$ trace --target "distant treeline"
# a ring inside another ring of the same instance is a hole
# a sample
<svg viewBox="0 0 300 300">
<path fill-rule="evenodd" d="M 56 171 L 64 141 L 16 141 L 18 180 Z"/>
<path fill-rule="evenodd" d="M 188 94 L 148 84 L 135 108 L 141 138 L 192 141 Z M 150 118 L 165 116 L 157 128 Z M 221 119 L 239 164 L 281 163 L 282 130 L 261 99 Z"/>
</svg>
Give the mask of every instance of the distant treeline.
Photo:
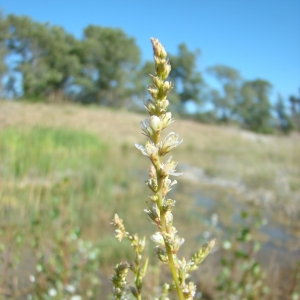
<svg viewBox="0 0 300 300">
<path fill-rule="evenodd" d="M 91 25 L 85 28 L 81 39 L 77 39 L 61 27 L 36 22 L 27 17 L 11 15 L 6 16 L 0 15 L 0 97 L 5 98 L 17 98 L 38 101 L 74 101 L 116 107 L 128 107 L 138 109 L 142 102 L 146 100 L 145 87 L 152 81 L 148 74 L 153 73 L 154 64 L 148 61 L 141 62 L 140 50 L 134 39 L 120 29 L 96 26 Z M 291 109 L 287 110 L 285 106 L 287 102 L 279 94 L 276 105 L 271 105 L 269 97 L 272 86 L 267 80 L 260 79 L 250 80 L 244 80 L 238 71 L 228 66 L 220 65 L 209 67 L 206 71 L 218 80 L 222 89 L 218 90 L 211 87 L 205 82 L 201 73 L 197 70 L 196 62 L 200 51 L 190 51 L 185 43 L 178 45 L 178 52 L 169 56 L 172 67 L 170 79 L 175 85 L 169 100 L 174 104 L 178 113 L 183 115 L 187 115 L 185 111 L 186 103 L 193 102 L 196 108 L 192 117 L 200 121 L 210 123 L 235 123 L 244 128 L 258 132 L 269 133 L 277 129 L 287 133 L 294 128 L 300 130 L 300 100 L 294 96 L 289 99 Z"/>
</svg>

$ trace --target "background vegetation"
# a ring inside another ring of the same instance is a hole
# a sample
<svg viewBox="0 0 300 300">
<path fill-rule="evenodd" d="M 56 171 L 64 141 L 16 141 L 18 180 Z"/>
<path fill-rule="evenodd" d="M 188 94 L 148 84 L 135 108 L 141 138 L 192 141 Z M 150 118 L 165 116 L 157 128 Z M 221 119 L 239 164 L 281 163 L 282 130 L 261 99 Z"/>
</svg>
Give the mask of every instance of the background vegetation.
<svg viewBox="0 0 300 300">
<path fill-rule="evenodd" d="M 84 29 L 82 38 L 78 39 L 68 33 L 61 27 L 36 22 L 27 17 L 12 15 L 5 16 L 0 15 L 0 97 L 5 98 L 17 98 L 35 101 L 49 101 L 53 102 L 70 101 L 99 104 L 104 106 L 134 108 L 138 110 L 141 105 L 141 99 L 146 99 L 145 88 L 149 82 L 149 74 L 153 69 L 153 62 L 141 62 L 139 49 L 134 38 L 128 36 L 123 30 L 90 25 Z M 206 72 L 219 81 L 221 89 L 217 90 L 209 86 L 197 68 L 197 58 L 200 54 L 200 49 L 194 52 L 190 50 L 186 44 L 182 43 L 178 47 L 178 51 L 170 56 L 172 70 L 170 78 L 175 84 L 175 88 L 171 94 L 170 99 L 179 114 L 207 123 L 235 124 L 247 129 L 258 132 L 269 133 L 278 130 L 287 133 L 294 129 L 299 129 L 300 101 L 294 94 L 290 99 L 283 99 L 279 94 L 276 103 L 270 103 L 270 93 L 273 85 L 265 79 L 244 79 L 238 70 L 222 65 L 210 66 Z M 186 107 L 187 103 L 194 103 L 195 109 L 193 115 L 187 115 Z"/>
<path fill-rule="evenodd" d="M 133 144 L 143 140 L 138 124 L 143 115 L 105 108 L 85 107 L 67 104 L 54 105 L 36 104 L 0 101 L 0 196 L 1 200 L 0 245 L 0 291 L 2 299 L 110 299 L 112 267 L 118 262 L 132 259 L 130 246 L 116 241 L 110 221 L 116 211 L 122 215 L 128 229 L 141 235 L 152 233 L 151 225 L 142 214 L 146 200 L 146 187 L 142 184 L 146 178 L 147 161 L 135 152 Z M 218 241 L 216 252 L 211 255 L 196 274 L 194 280 L 199 287 L 196 299 L 279 299 L 299 299 L 299 268 L 298 264 L 300 249 L 299 207 L 300 191 L 299 171 L 300 155 L 299 136 L 263 136 L 243 131 L 180 120 L 171 126 L 185 141 L 175 155 L 184 174 L 172 195 L 177 201 L 177 208 L 174 212 L 180 234 L 185 237 L 187 245 L 183 247 L 184 255 L 191 255 L 194 249 L 212 237 L 216 237 Z M 151 264 L 145 287 L 149 294 L 158 293 L 159 282 L 168 274 L 162 265 Z M 154 245 L 150 244 L 148 250 L 151 258 Z"/>
<path fill-rule="evenodd" d="M 0 299 L 72 299 L 110 299 L 112 267 L 121 260 L 132 259 L 130 248 L 119 244 L 113 236 L 113 229 L 109 223 L 116 211 L 121 214 L 130 233 L 138 230 L 139 236 L 152 234 L 151 224 L 142 215 L 146 200 L 146 188 L 143 184 L 146 177 L 147 162 L 134 148 L 134 143 L 143 141 L 138 124 L 144 117 L 140 111 L 149 79 L 148 74 L 153 73 L 153 62 L 141 62 L 139 46 L 123 30 L 90 25 L 84 29 L 82 39 L 77 39 L 60 27 L 36 22 L 27 17 L 0 15 L 0 98 L 19 101 L 0 101 Z M 185 140 L 175 155 L 184 174 L 172 195 L 178 202 L 175 215 L 181 235 L 186 238 L 185 254 L 190 256 L 194 249 L 214 236 L 219 241 L 215 251 L 194 276 L 199 288 L 195 299 L 299 299 L 300 281 L 300 229 L 299 225 L 300 211 L 300 145 L 299 134 L 294 131 L 300 129 L 300 99 L 293 95 L 287 100 L 278 95 L 277 103 L 270 102 L 271 83 L 264 79 L 244 79 L 238 70 L 222 65 L 211 66 L 206 71 L 220 82 L 221 90 L 212 89 L 204 80 L 196 65 L 200 50 L 193 52 L 183 42 L 176 53 L 170 55 L 172 70 L 170 78 L 176 85 L 170 96 L 171 109 L 183 118 L 171 126 Z M 153 259 L 146 282 L 145 290 L 151 295 L 159 293 L 159 283 L 168 276 L 165 269 Z M 194 113 L 189 114 L 186 109 L 188 103 L 195 103 Z M 152 259 L 153 244 L 148 250 Z M 280 133 L 276 135 L 262 135 L 261 133 Z"/>
</svg>

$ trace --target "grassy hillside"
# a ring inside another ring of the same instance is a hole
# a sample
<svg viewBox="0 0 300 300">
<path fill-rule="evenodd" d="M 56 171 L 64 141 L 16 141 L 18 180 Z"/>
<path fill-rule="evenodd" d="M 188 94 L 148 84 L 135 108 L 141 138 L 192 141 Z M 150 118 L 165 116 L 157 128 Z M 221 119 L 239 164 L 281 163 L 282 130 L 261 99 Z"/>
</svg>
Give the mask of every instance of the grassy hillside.
<svg viewBox="0 0 300 300">
<path fill-rule="evenodd" d="M 124 219 L 128 230 L 150 235 L 154 229 L 143 212 L 148 192 L 144 184 L 149 163 L 134 146 L 134 142 L 145 143 L 138 124 L 146 115 L 95 107 L 85 107 L 73 105 L 56 105 L 36 104 L 2 101 L 0 105 L 0 177 L 1 255 L 3 263 L 1 287 L 15 298 L 24 296 L 34 284 L 28 278 L 33 275 L 39 283 L 39 297 L 30 299 L 42 299 L 56 279 L 63 284 L 76 282 L 76 289 L 87 299 L 97 299 L 99 292 L 99 278 L 82 278 L 81 273 L 99 269 L 102 280 L 101 293 L 105 293 L 106 267 L 111 267 L 117 262 L 131 257 L 130 248 L 115 241 L 110 223 L 112 216 L 117 212 Z M 217 237 L 219 247 L 204 266 L 209 280 L 201 282 L 204 291 L 215 297 L 214 278 L 219 271 L 210 271 L 212 263 L 218 267 L 222 242 L 240 222 L 239 216 L 241 211 L 250 212 L 268 220 L 268 224 L 255 232 L 255 238 L 264 245 L 258 256 L 268 267 L 267 283 L 273 288 L 273 299 L 284 299 L 290 284 L 279 284 L 285 270 L 300 257 L 300 226 L 298 221 L 300 216 L 300 137 L 296 133 L 288 137 L 259 135 L 237 129 L 212 126 L 177 119 L 170 127 L 184 139 L 184 143 L 174 152 L 175 160 L 179 161 L 179 167 L 184 173 L 172 195 L 178 204 L 175 210 L 175 225 L 187 241 L 184 251 L 191 255 L 193 247 L 205 241 L 205 232 Z M 156 272 L 165 272 L 158 267 L 152 270 L 151 282 L 155 284 Z M 87 258 L 78 255 L 78 247 L 88 253 Z M 211 220 L 217 216 L 218 224 L 213 225 Z M 55 287 L 60 293 L 57 299 L 63 295 L 55 282 Z M 151 256 L 153 245 L 148 245 Z"/>
</svg>

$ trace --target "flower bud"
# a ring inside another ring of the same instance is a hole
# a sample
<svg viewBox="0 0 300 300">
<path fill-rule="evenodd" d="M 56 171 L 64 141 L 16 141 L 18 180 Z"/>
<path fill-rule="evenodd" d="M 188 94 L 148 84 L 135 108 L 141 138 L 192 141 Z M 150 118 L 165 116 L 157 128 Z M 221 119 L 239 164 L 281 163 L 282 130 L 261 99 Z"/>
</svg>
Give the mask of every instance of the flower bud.
<svg viewBox="0 0 300 300">
<path fill-rule="evenodd" d="M 162 129 L 166 128 L 169 125 L 175 120 L 172 119 L 172 115 L 171 112 L 168 112 L 163 115 L 162 116 Z"/>
<path fill-rule="evenodd" d="M 156 180 L 157 178 L 156 169 L 152 163 L 149 169 L 149 177 Z"/>
<path fill-rule="evenodd" d="M 156 203 L 158 200 L 159 199 L 157 195 L 151 195 L 153 196 L 149 196 L 150 200 L 154 203 Z"/>
<path fill-rule="evenodd" d="M 149 124 L 153 131 L 157 132 L 158 131 L 162 129 L 162 124 L 160 118 L 154 115 L 150 117 L 150 121 Z"/>
<path fill-rule="evenodd" d="M 146 238 L 144 237 L 143 239 L 139 240 L 138 247 L 139 245 L 139 251 L 140 253 L 144 250 L 146 242 Z"/>
<path fill-rule="evenodd" d="M 169 81 L 165 81 L 163 84 L 162 90 L 163 88 L 163 93 L 166 94 L 171 90 L 173 86 L 171 82 Z"/>
<path fill-rule="evenodd" d="M 145 107 L 149 113 L 151 115 L 155 114 L 156 110 L 156 106 L 155 102 L 149 99 L 148 98 L 146 105 L 145 103 Z"/>
<path fill-rule="evenodd" d="M 191 260 L 192 263 L 194 263 L 194 265 L 191 269 L 192 271 L 196 269 L 203 261 L 211 251 L 216 244 L 216 242 L 213 238 L 213 240 L 211 240 L 206 244 L 197 252 L 194 254 Z"/>
<path fill-rule="evenodd" d="M 167 264 L 169 263 L 168 256 L 166 252 L 162 249 L 160 247 L 156 246 L 155 248 L 155 252 L 157 255 L 159 259 L 160 260 L 164 263 Z"/>
<path fill-rule="evenodd" d="M 164 74 L 164 71 L 166 63 L 166 59 L 162 59 L 158 57 L 154 56 L 156 57 L 154 57 L 155 63 L 156 68 L 157 76 L 160 77 L 164 80 L 166 78 L 162 78 L 162 74 L 163 72 Z"/>
<path fill-rule="evenodd" d="M 158 184 L 157 185 L 157 180 L 151 178 L 145 182 L 148 187 L 155 193 L 157 192 Z"/>
<path fill-rule="evenodd" d="M 147 213 L 150 218 L 150 219 L 154 221 L 154 224 L 159 224 L 160 222 L 160 211 L 155 203 L 152 208 L 148 207 L 150 208 L 143 210 Z"/>
<path fill-rule="evenodd" d="M 173 216 L 171 212 L 169 211 L 168 210 L 165 214 L 166 221 L 167 225 L 167 228 L 170 228 L 172 225 L 173 220 Z"/>
<path fill-rule="evenodd" d="M 158 87 L 153 86 L 149 86 L 148 89 L 147 89 L 150 94 L 154 100 L 157 99 L 157 94 L 158 96 L 159 90 L 156 88 Z"/>
<path fill-rule="evenodd" d="M 166 110 L 169 104 L 169 101 L 167 100 L 160 100 L 162 101 L 158 101 L 156 104 L 157 110 L 162 114 L 166 113 Z"/>
<path fill-rule="evenodd" d="M 164 66 L 164 67 L 161 72 L 160 75 L 163 80 L 165 80 L 169 75 L 171 71 L 171 65 L 169 63 L 165 63 Z"/>
<path fill-rule="evenodd" d="M 165 247 L 165 242 L 163 237 L 161 233 L 159 232 L 157 232 L 151 236 L 152 241 L 161 246 Z"/>
<path fill-rule="evenodd" d="M 154 55 L 159 57 L 161 58 L 165 58 L 167 55 L 167 53 L 164 48 L 161 44 L 158 39 L 152 38 L 151 37 L 151 41 L 153 48 Z"/>
<path fill-rule="evenodd" d="M 158 77 L 156 76 L 150 75 L 152 78 L 153 82 L 155 85 L 155 86 L 159 88 L 164 84 L 163 80 L 162 80 Z"/>
<path fill-rule="evenodd" d="M 138 298 L 138 293 L 136 287 L 132 286 L 129 287 L 129 288 L 131 292 L 135 298 Z"/>
</svg>

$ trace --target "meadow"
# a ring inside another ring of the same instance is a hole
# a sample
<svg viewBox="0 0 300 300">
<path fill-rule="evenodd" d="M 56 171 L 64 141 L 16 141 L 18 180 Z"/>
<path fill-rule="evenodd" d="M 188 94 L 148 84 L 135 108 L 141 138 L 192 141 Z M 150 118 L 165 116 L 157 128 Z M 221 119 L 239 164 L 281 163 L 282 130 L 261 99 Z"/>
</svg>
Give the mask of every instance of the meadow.
<svg viewBox="0 0 300 300">
<path fill-rule="evenodd" d="M 55 105 L 35 103 L 0 101 L 0 110 L 0 295 L 1 299 L 110 299 L 112 269 L 117 262 L 132 259 L 129 245 L 119 243 L 113 235 L 114 229 L 109 223 L 117 211 L 125 221 L 127 230 L 135 232 L 138 227 L 140 236 L 153 234 L 153 229 L 143 210 L 146 206 L 147 190 L 145 184 L 149 162 L 134 148 L 134 143 L 144 141 L 138 124 L 146 115 L 120 110 L 67 104 Z M 201 124 L 185 120 L 178 120 L 170 127 L 185 141 L 173 153 L 179 164 L 178 169 L 184 173 L 171 195 L 178 202 L 174 213 L 179 233 L 187 239 L 182 254 L 192 254 L 191 249 L 213 237 L 217 238 L 217 247 L 194 276 L 199 288 L 196 299 L 299 299 L 300 279 L 300 135 L 294 132 L 289 136 L 255 134 L 232 127 L 221 127 Z M 164 267 L 157 263 L 150 268 L 145 288 L 149 291 L 158 290 L 161 279 L 167 276 Z M 153 243 L 147 245 L 147 251 L 153 260 Z"/>
</svg>

